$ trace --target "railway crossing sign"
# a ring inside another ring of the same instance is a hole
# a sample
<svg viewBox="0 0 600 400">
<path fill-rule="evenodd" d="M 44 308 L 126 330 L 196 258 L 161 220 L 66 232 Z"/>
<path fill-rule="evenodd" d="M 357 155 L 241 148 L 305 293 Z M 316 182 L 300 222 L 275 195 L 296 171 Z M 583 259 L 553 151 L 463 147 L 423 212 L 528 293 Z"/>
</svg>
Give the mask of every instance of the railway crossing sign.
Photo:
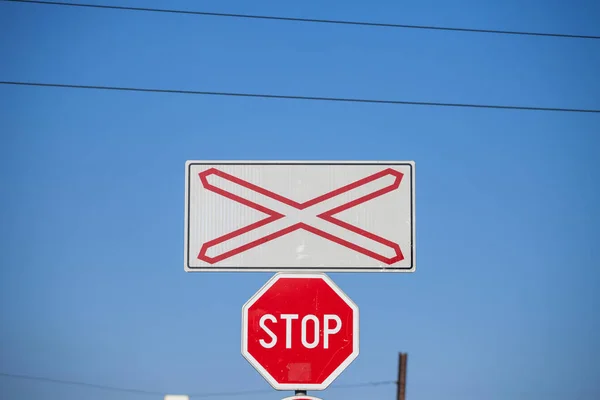
<svg viewBox="0 0 600 400">
<path fill-rule="evenodd" d="M 267 282 L 242 308 L 242 354 L 251 365 L 277 390 L 325 390 L 359 354 L 359 310 L 349 297 L 325 274 L 305 273 L 278 273 Z"/>
<path fill-rule="evenodd" d="M 386 272 L 415 272 L 415 164 L 411 161 L 374 162 L 340 161 L 323 162 L 306 161 L 187 161 L 186 165 L 184 254 L 185 272 L 225 271 Z"/>
</svg>

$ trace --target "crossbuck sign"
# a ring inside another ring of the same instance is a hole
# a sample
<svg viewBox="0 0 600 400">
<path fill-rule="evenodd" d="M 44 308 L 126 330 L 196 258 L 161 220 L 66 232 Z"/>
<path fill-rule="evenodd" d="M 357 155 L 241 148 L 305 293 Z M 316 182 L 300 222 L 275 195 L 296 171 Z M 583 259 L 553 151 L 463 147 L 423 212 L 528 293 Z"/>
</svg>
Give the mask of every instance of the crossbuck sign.
<svg viewBox="0 0 600 400">
<path fill-rule="evenodd" d="M 415 166 L 413 162 L 358 162 L 188 161 L 186 165 L 185 234 L 184 262 L 186 271 L 316 271 L 351 272 L 382 271 L 413 272 L 415 268 Z"/>
</svg>

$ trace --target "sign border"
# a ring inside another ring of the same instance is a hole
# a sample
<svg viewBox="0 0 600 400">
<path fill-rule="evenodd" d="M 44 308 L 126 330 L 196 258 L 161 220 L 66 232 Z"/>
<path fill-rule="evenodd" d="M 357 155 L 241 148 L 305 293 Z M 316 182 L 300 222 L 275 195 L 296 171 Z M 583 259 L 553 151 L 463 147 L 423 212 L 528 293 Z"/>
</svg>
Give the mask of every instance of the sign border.
<svg viewBox="0 0 600 400">
<path fill-rule="evenodd" d="M 370 272 L 399 272 L 410 273 L 416 271 L 415 252 L 415 242 L 416 236 L 415 219 L 416 215 L 415 208 L 415 161 L 409 161 L 284 161 L 254 160 L 245 161 L 239 160 L 232 161 L 223 160 L 188 160 L 185 164 L 185 193 L 184 236 L 184 272 L 269 272 L 290 271 L 343 273 Z M 222 165 L 320 165 L 324 166 L 343 165 L 369 165 L 392 166 L 409 166 L 411 177 L 410 195 L 411 199 L 411 243 L 410 250 L 412 264 L 408 267 L 391 266 L 361 267 L 278 267 L 225 267 L 221 266 L 209 267 L 205 266 L 199 267 L 193 267 L 189 265 L 188 249 L 190 227 L 189 208 L 191 169 L 195 165 L 211 165 L 215 166 Z"/>
<path fill-rule="evenodd" d="M 242 320 L 241 351 L 242 355 L 259 373 L 275 390 L 325 390 L 359 355 L 359 330 L 360 323 L 359 308 L 345 292 L 328 276 L 324 273 L 288 272 L 279 272 L 270 278 L 242 307 Z M 320 384 L 279 384 L 260 364 L 248 351 L 248 338 L 246 334 L 248 327 L 247 311 L 259 298 L 279 280 L 282 279 L 296 279 L 311 278 L 324 280 L 342 299 L 353 311 L 353 352 L 331 373 L 329 377 Z"/>
<path fill-rule="evenodd" d="M 296 396 L 287 397 L 281 400 L 323 400 L 321 399 L 316 397 L 305 395 L 294 395 Z"/>
</svg>

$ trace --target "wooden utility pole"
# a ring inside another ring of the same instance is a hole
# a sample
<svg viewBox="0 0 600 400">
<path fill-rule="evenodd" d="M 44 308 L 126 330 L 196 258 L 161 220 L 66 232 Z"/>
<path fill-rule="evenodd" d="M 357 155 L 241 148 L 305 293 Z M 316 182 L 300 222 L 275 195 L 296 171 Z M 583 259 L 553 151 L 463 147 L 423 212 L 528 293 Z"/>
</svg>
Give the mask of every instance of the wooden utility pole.
<svg viewBox="0 0 600 400">
<path fill-rule="evenodd" d="M 398 374 L 397 387 L 397 400 L 406 400 L 406 380 L 407 358 L 407 353 L 400 353 L 399 356 Z"/>
</svg>

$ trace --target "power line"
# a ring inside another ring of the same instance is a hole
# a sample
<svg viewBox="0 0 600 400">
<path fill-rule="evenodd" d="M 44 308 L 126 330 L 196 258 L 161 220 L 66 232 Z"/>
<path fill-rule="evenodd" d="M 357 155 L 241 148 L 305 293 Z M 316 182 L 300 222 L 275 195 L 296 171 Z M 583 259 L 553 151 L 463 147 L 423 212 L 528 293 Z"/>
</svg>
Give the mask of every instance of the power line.
<svg viewBox="0 0 600 400">
<path fill-rule="evenodd" d="M 127 393 L 132 393 L 148 395 L 163 396 L 168 393 L 163 392 L 137 389 L 95 384 L 81 381 L 65 380 L 37 376 L 5 373 L 0 372 L 0 376 L 9 378 L 36 381 L 73 386 L 85 387 L 89 388 Z M 226 392 L 198 393 L 189 394 L 189 398 L 205 398 L 231 396 L 240 396 L 254 394 L 272 393 L 274 390 L 263 389 L 258 390 L 247 390 Z M 370 382 L 333 386 L 331 389 L 338 389 L 375 386 L 388 385 L 395 384 L 395 381 L 374 381 Z"/>
<path fill-rule="evenodd" d="M 551 107 L 505 105 L 457 103 L 433 102 L 425 102 L 402 100 L 368 99 L 360 98 L 351 98 L 308 96 L 252 93 L 228 92 L 164 89 L 128 87 L 65 84 L 34 82 L 12 81 L 0 81 L 0 85 L 8 85 L 61 88 L 118 91 L 169 94 L 199 95 L 274 99 L 299 100 L 356 103 L 384 104 L 393 105 L 408 105 L 438 107 L 475 108 L 484 109 L 496 109 L 530 111 L 563 112 L 576 113 L 591 113 L 596 114 L 600 113 L 600 109 L 557 108 Z"/>
<path fill-rule="evenodd" d="M 498 30 L 455 27 L 386 23 L 359 21 L 304 18 L 289 17 L 268 15 L 261 15 L 197 11 L 123 6 L 90 4 L 84 3 L 71 3 L 56 1 L 16 0 L 0 0 L 6 2 L 11 2 L 73 7 L 104 9 L 127 11 L 149 12 L 179 14 L 220 17 L 252 19 L 310 23 L 345 25 L 386 28 L 449 31 L 475 33 L 512 35 L 580 39 L 600 40 L 600 36 L 594 35 L 585 35 L 520 31 Z"/>
<path fill-rule="evenodd" d="M 273 390 L 265 389 L 267 390 L 251 390 L 228 392 L 204 393 L 190 394 L 189 397 L 192 398 L 202 398 L 215 397 L 232 396 L 236 396 L 256 394 L 264 394 L 273 393 Z M 336 389 L 347 389 L 351 388 L 372 387 L 387 385 L 396 384 L 396 381 L 373 381 L 371 382 L 358 383 L 354 384 L 338 385 L 330 387 L 329 390 Z"/>
<path fill-rule="evenodd" d="M 103 390 L 112 391 L 151 395 L 159 395 L 164 396 L 166 393 L 161 392 L 129 388 L 110 386 L 79 381 L 65 380 L 37 376 L 6 373 L 0 373 L 0 376 L 17 379 L 37 381 L 64 385 L 84 387 Z"/>
</svg>

